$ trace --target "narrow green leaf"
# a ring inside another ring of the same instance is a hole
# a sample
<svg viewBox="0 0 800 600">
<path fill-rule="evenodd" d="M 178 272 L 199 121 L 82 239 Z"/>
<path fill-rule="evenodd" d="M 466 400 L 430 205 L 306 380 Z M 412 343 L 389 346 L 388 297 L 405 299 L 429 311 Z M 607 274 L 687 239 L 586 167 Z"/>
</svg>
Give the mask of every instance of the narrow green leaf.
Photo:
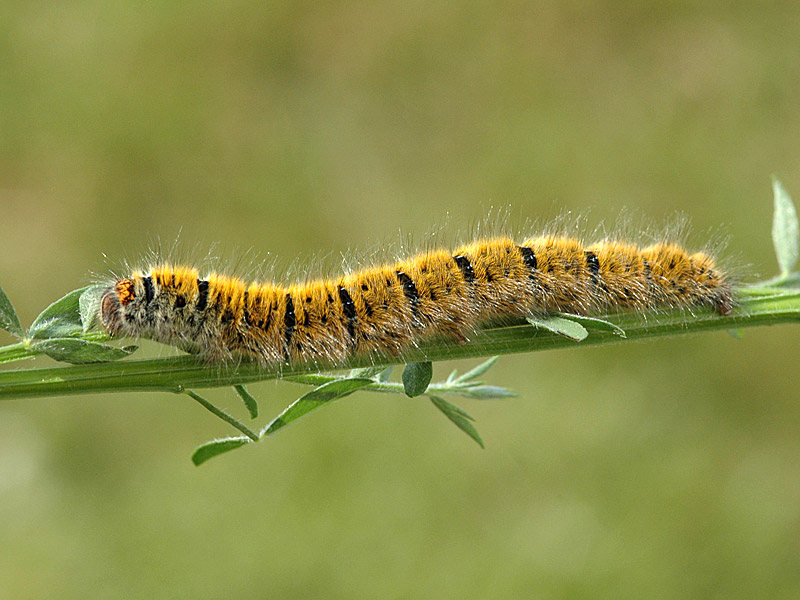
<svg viewBox="0 0 800 600">
<path fill-rule="evenodd" d="M 557 315 L 593 328 L 601 330 L 609 331 L 623 338 L 626 338 L 626 333 L 621 327 L 609 321 L 595 317 L 590 317 L 582 315 L 577 315 L 569 313 L 557 313 Z"/>
<path fill-rule="evenodd" d="M 17 314 L 10 300 L 0 286 L 0 328 L 7 331 L 17 337 L 20 338 L 24 337 L 24 330 L 23 330 Z"/>
<path fill-rule="evenodd" d="M 411 363 L 406 365 L 402 374 L 402 381 L 404 388 L 405 394 L 410 397 L 415 397 L 423 394 L 426 390 L 431 382 L 433 371 L 431 362 L 422 362 L 418 363 Z"/>
<path fill-rule="evenodd" d="M 260 432 L 262 437 L 270 435 L 303 416 L 336 400 L 351 394 L 359 389 L 374 383 L 373 379 L 361 378 L 346 378 L 329 382 L 318 387 L 302 396 L 289 406 Z"/>
<path fill-rule="evenodd" d="M 438 396 L 430 395 L 429 397 L 432 403 L 452 422 L 483 448 L 485 447 L 482 440 L 476 429 L 470 421 L 474 420 L 471 416 L 462 409 Z"/>
<path fill-rule="evenodd" d="M 130 346 L 121 348 L 78 338 L 66 338 L 55 337 L 36 341 L 31 344 L 31 349 L 45 354 L 56 360 L 76 364 L 85 364 L 118 360 L 130 355 L 138 347 Z"/>
<path fill-rule="evenodd" d="M 306 385 L 318 386 L 328 382 L 338 380 L 342 378 L 341 374 L 337 375 L 320 373 L 315 374 L 306 374 L 286 376 L 283 379 L 291 382 Z"/>
<path fill-rule="evenodd" d="M 251 419 L 257 418 L 258 414 L 258 405 L 256 400 L 248 391 L 244 385 L 235 385 L 234 389 L 243 401 L 250 415 Z"/>
<path fill-rule="evenodd" d="M 449 402 L 438 396 L 432 396 L 429 398 L 435 398 L 439 401 L 443 402 L 447 405 L 447 409 L 453 412 L 470 421 L 475 421 L 475 419 L 464 410 L 460 407 L 454 404 Z M 434 401 L 435 406 L 437 401 Z"/>
<path fill-rule="evenodd" d="M 501 399 L 519 396 L 515 393 L 502 387 L 489 385 L 480 385 L 473 387 L 466 388 L 459 390 L 454 389 L 448 391 L 462 396 L 484 400 Z"/>
<path fill-rule="evenodd" d="M 385 383 L 389 381 L 393 370 L 393 366 L 390 366 L 385 368 L 379 373 L 377 377 L 377 381 L 381 383 Z"/>
<path fill-rule="evenodd" d="M 73 291 L 48 306 L 34 321 L 29 331 L 28 336 L 33 339 L 64 338 L 83 333 L 83 324 L 81 318 L 79 303 L 81 295 L 89 288 L 82 288 Z"/>
<path fill-rule="evenodd" d="M 476 379 L 484 374 L 496 363 L 500 356 L 495 356 L 490 358 L 464 374 L 454 379 L 452 382 L 459 383 L 467 382 Z"/>
<path fill-rule="evenodd" d="M 88 288 L 79 296 L 79 312 L 84 333 L 88 332 L 96 326 L 99 320 L 100 314 L 100 305 L 104 291 L 105 293 L 105 286 L 96 285 Z"/>
<path fill-rule="evenodd" d="M 800 250 L 800 228 L 798 224 L 798 219 L 794 204 L 783 186 L 777 179 L 773 177 L 774 207 L 774 216 L 772 232 L 774 246 L 782 277 L 792 273 L 797 263 Z"/>
<path fill-rule="evenodd" d="M 458 377 L 458 373 L 457 369 L 454 369 L 448 376 L 446 382 L 447 385 L 452 384 L 456 382 Z"/>
<path fill-rule="evenodd" d="M 562 317 L 551 315 L 540 317 L 528 317 L 526 320 L 535 327 L 544 329 L 576 341 L 581 341 L 588 336 L 588 332 L 584 326 L 577 322 Z"/>
<path fill-rule="evenodd" d="M 199 446 L 193 453 L 191 458 L 193 463 L 197 466 L 214 457 L 245 445 L 252 442 L 249 438 L 242 436 L 213 440 Z"/>
<path fill-rule="evenodd" d="M 380 366 L 374 366 L 362 368 L 352 369 L 349 374 L 347 378 L 375 378 L 387 368 L 382 365 Z"/>
</svg>

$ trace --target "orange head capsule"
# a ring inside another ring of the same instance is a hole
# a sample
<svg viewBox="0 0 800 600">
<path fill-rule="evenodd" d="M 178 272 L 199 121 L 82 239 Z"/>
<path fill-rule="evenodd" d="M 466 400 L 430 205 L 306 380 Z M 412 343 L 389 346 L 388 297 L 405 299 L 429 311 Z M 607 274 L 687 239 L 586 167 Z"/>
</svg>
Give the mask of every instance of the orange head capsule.
<svg viewBox="0 0 800 600">
<path fill-rule="evenodd" d="M 119 281 L 105 292 L 101 300 L 101 320 L 106 331 L 112 335 L 117 335 L 121 332 L 122 324 L 121 308 L 129 304 L 135 299 L 134 284 L 133 280 L 129 279 L 124 279 Z"/>
</svg>

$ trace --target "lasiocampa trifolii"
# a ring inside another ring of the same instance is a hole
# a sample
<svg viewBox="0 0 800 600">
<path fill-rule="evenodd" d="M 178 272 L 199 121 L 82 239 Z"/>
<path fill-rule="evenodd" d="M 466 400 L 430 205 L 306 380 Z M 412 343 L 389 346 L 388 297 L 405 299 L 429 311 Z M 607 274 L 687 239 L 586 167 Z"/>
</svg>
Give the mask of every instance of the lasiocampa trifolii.
<svg viewBox="0 0 800 600">
<path fill-rule="evenodd" d="M 661 242 L 645 247 L 623 241 L 607 240 L 587 245 L 572 236 L 547 235 L 517 242 L 507 237 L 483 238 L 453 250 L 433 249 L 401 261 L 363 269 L 341 276 L 288 285 L 270 282 L 252 282 L 216 273 L 203 276 L 196 268 L 163 263 L 114 282 L 102 295 L 100 313 L 104 330 L 115 336 L 144 337 L 196 352 L 212 361 L 249 357 L 267 365 L 302 362 L 340 363 L 353 354 L 381 353 L 394 355 L 435 334 L 463 343 L 480 324 L 490 320 L 561 312 L 582 315 L 604 314 L 613 310 L 652 311 L 664 308 L 706 307 L 728 316 L 734 304 L 729 278 L 706 252 L 691 253 L 675 242 Z"/>
</svg>

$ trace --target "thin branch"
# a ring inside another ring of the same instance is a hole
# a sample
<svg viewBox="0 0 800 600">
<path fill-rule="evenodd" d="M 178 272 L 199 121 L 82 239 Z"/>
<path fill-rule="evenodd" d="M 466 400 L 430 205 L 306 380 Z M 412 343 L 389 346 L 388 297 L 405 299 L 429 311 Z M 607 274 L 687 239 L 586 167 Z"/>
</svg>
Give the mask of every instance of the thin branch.
<svg viewBox="0 0 800 600">
<path fill-rule="evenodd" d="M 191 397 L 205 408 L 243 433 L 253 441 L 259 441 L 259 436 L 244 425 L 239 421 L 224 411 L 218 408 L 201 396 L 190 390 L 183 390 L 183 393 Z"/>
</svg>

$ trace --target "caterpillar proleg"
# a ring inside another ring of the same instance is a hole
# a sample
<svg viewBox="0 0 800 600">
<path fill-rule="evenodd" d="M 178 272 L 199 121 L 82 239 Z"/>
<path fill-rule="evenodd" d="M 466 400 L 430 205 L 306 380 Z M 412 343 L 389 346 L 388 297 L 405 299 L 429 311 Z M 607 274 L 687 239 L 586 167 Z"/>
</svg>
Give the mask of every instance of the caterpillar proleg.
<svg viewBox="0 0 800 600">
<path fill-rule="evenodd" d="M 481 239 L 452 251 L 435 248 L 399 262 L 367 268 L 338 277 L 288 285 L 269 282 L 252 282 L 216 273 L 203 276 L 194 267 L 160 264 L 117 281 L 103 293 L 100 308 L 102 325 L 110 335 L 148 338 L 201 354 L 213 361 L 247 356 L 269 366 L 294 361 L 322 361 L 335 364 L 354 354 L 381 352 L 396 355 L 425 338 L 436 334 L 463 342 L 478 325 L 489 320 L 561 312 L 584 315 L 601 314 L 614 310 L 652 311 L 672 307 L 706 307 L 728 316 L 734 304 L 728 277 L 705 252 L 690 253 L 677 243 L 662 242 L 644 248 L 622 241 L 607 240 L 588 245 L 573 237 L 550 235 L 517 242 L 507 237 Z"/>
</svg>

